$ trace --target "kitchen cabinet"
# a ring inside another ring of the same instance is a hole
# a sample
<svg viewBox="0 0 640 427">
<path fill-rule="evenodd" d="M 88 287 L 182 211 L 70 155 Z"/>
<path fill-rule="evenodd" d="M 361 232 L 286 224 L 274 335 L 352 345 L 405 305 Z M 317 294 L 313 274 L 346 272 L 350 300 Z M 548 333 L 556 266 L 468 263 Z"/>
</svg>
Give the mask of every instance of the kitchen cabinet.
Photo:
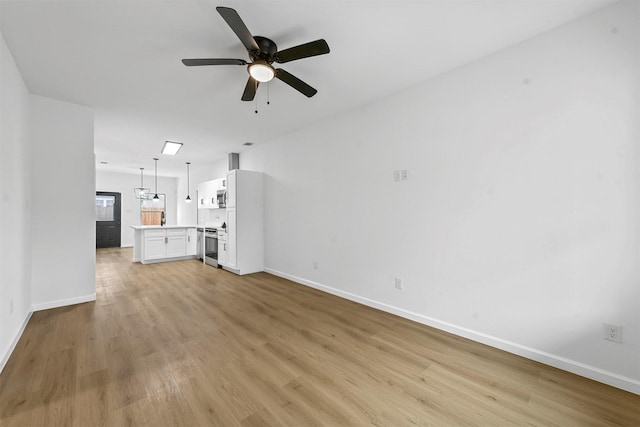
<svg viewBox="0 0 640 427">
<path fill-rule="evenodd" d="M 224 231 L 219 228 L 217 233 L 218 237 L 218 266 L 224 266 L 228 264 L 228 252 L 227 235 L 226 230 Z"/>
<path fill-rule="evenodd" d="M 227 206 L 226 210 L 227 258 L 223 268 L 238 274 L 248 274 L 264 270 L 263 196 L 263 175 L 259 172 L 240 170 L 232 170 L 227 175 Z"/>
<path fill-rule="evenodd" d="M 188 228 L 187 231 L 187 248 L 186 255 L 195 256 L 197 255 L 197 230 L 194 228 Z"/>
<path fill-rule="evenodd" d="M 133 226 L 134 231 L 134 262 L 140 262 L 144 264 L 194 258 L 196 254 L 197 237 L 195 227 L 175 226 Z"/>
<path fill-rule="evenodd" d="M 151 260 L 170 258 L 182 257 L 187 255 L 187 235 L 185 227 L 178 229 L 152 229 L 144 231 L 144 239 L 143 262 Z"/>
<path fill-rule="evenodd" d="M 167 235 L 166 240 L 166 257 L 169 258 L 187 256 L 187 236 L 186 229 L 167 229 L 166 231 Z"/>
<path fill-rule="evenodd" d="M 226 177 L 200 183 L 197 187 L 198 193 L 198 209 L 215 209 L 220 208 L 217 199 L 217 194 L 219 190 L 227 190 Z"/>
<path fill-rule="evenodd" d="M 227 174 L 226 185 L 227 194 L 226 207 L 229 208 L 235 208 L 236 204 L 237 182 L 238 170 L 232 170 Z M 246 170 L 242 172 L 247 172 Z"/>
<path fill-rule="evenodd" d="M 237 269 L 237 254 L 236 250 L 237 246 L 237 233 L 236 210 L 235 208 L 227 208 L 226 213 L 227 237 L 226 247 L 227 253 L 227 259 L 226 266 L 232 269 Z"/>
<path fill-rule="evenodd" d="M 217 189 L 218 184 L 217 180 L 211 180 L 198 184 L 197 188 L 198 194 L 198 208 L 200 209 L 207 208 L 205 209 L 217 208 Z"/>
<path fill-rule="evenodd" d="M 150 230 L 145 232 L 144 241 L 144 260 L 151 260 L 158 259 L 166 257 L 166 241 L 165 243 L 166 236 L 160 236 Z"/>
</svg>

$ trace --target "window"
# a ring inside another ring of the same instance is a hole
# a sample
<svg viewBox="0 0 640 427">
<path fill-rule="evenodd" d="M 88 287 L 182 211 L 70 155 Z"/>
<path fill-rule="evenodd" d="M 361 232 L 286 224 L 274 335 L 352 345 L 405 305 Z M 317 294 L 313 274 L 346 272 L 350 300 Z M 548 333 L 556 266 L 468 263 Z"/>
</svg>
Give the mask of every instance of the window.
<svg viewBox="0 0 640 427">
<path fill-rule="evenodd" d="M 96 195 L 96 221 L 113 221 L 114 219 L 115 196 Z"/>
<path fill-rule="evenodd" d="M 159 193 L 158 194 L 159 199 L 154 199 L 155 193 L 147 193 L 141 198 L 140 203 L 141 225 L 164 225 L 166 222 L 166 195 Z"/>
</svg>

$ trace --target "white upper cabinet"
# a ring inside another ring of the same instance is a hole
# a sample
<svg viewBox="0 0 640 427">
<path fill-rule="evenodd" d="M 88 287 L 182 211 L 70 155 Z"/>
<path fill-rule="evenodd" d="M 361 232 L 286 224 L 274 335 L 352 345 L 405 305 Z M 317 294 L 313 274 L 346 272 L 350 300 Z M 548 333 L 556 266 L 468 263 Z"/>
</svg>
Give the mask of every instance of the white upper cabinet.
<svg viewBox="0 0 640 427">
<path fill-rule="evenodd" d="M 200 183 L 197 188 L 198 192 L 198 209 L 207 208 L 217 208 L 217 186 L 218 184 L 217 180 L 213 180 Z"/>
<path fill-rule="evenodd" d="M 198 193 L 198 209 L 215 209 L 220 208 L 217 198 L 218 191 L 227 191 L 227 177 L 199 183 L 197 187 Z"/>
</svg>

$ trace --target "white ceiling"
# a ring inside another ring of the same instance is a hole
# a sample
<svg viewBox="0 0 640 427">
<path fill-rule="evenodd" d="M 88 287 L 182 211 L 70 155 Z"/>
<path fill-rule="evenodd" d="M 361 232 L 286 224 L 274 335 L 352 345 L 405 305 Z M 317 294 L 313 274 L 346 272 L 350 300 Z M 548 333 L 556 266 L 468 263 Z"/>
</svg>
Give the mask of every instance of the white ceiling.
<svg viewBox="0 0 640 427">
<path fill-rule="evenodd" d="M 201 163 L 224 159 L 229 152 L 241 152 L 246 141 L 261 144 L 324 118 L 348 111 L 514 44 L 614 2 L 610 0 L 548 0 L 306 1 L 165 1 L 142 0 L 0 1 L 1 30 L 31 93 L 93 107 L 95 112 L 95 146 L 97 169 L 138 173 L 140 167 L 153 169 L 153 157 L 160 157 L 158 175 L 183 176 L 186 162 Z M 318 90 L 318 94 L 309 99 L 278 80 L 269 83 L 270 105 L 266 105 L 267 85 L 261 85 L 256 96 L 259 113 L 254 114 L 256 103 L 239 100 L 248 76 L 244 66 L 186 67 L 179 61 L 183 58 L 248 58 L 244 47 L 214 8 L 221 5 L 235 8 L 253 35 L 269 36 L 282 49 L 324 37 L 332 53 L 280 65 Z M 165 140 L 184 142 L 184 147 L 174 158 L 159 154 Z"/>
</svg>

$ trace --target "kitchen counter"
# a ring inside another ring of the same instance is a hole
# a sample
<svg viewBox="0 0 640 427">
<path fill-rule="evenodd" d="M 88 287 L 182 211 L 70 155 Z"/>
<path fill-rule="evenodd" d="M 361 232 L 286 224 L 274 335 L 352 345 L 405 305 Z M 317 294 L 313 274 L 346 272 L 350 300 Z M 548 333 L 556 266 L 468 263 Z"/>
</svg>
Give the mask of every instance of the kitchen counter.
<svg viewBox="0 0 640 427">
<path fill-rule="evenodd" d="M 157 229 L 161 229 L 180 228 L 195 228 L 199 226 L 195 225 L 166 225 L 162 226 L 156 225 L 146 225 L 142 226 L 129 226 L 135 230 Z"/>
<path fill-rule="evenodd" d="M 196 257 L 197 242 L 196 225 L 167 225 L 163 226 L 153 225 L 147 225 L 143 226 L 130 226 L 134 232 L 134 241 L 133 262 L 140 262 L 144 264 L 191 259 Z"/>
</svg>

